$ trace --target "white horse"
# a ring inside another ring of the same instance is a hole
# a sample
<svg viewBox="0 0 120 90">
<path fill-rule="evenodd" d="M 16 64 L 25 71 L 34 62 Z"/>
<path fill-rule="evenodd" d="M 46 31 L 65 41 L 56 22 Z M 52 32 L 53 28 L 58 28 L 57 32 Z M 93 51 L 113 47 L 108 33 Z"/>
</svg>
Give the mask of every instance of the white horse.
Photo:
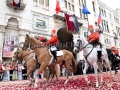
<svg viewBox="0 0 120 90">
<path fill-rule="evenodd" d="M 74 35 L 73 39 L 74 45 L 74 50 L 73 48 L 74 53 L 77 53 L 82 50 L 83 52 L 85 64 L 85 67 L 83 71 L 85 79 L 88 85 L 90 84 L 90 80 L 89 82 L 86 76 L 86 70 L 88 69 L 89 65 L 92 65 L 94 68 L 96 80 L 96 88 L 98 88 L 99 87 L 98 78 L 97 79 L 98 74 L 97 70 L 99 69 L 101 78 L 101 84 L 103 80 L 102 77 L 102 63 L 98 62 L 97 54 L 97 50 L 95 46 L 94 48 L 93 45 L 88 43 L 89 42 L 82 37 L 78 35 Z M 111 69 L 108 57 L 107 51 L 103 48 L 102 49 L 102 58 L 101 56 L 103 64 L 109 69 L 111 77 L 112 77 L 112 81 L 113 79 L 111 72 Z"/>
</svg>

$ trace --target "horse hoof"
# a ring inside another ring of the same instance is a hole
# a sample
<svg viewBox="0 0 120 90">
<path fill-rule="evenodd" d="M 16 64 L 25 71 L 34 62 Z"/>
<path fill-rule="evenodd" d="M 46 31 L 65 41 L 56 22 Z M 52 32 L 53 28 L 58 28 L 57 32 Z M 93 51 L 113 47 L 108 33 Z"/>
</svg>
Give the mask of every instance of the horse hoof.
<svg viewBox="0 0 120 90">
<path fill-rule="evenodd" d="M 48 86 L 48 83 L 46 83 L 45 86 Z"/>
<path fill-rule="evenodd" d="M 117 71 L 114 73 L 117 74 L 119 72 Z"/>
<path fill-rule="evenodd" d="M 33 85 L 31 84 L 31 83 L 27 85 L 29 86 Z"/>
<path fill-rule="evenodd" d="M 34 88 L 37 88 L 39 86 L 36 84 L 35 83 Z"/>
<path fill-rule="evenodd" d="M 91 83 L 88 83 L 88 86 L 91 86 Z"/>
<path fill-rule="evenodd" d="M 32 82 L 35 82 L 35 79 L 33 79 Z"/>
<path fill-rule="evenodd" d="M 96 89 L 99 89 L 99 86 L 97 86 Z"/>
<path fill-rule="evenodd" d="M 88 82 L 88 86 L 91 86 L 91 84 L 89 80 Z"/>
</svg>

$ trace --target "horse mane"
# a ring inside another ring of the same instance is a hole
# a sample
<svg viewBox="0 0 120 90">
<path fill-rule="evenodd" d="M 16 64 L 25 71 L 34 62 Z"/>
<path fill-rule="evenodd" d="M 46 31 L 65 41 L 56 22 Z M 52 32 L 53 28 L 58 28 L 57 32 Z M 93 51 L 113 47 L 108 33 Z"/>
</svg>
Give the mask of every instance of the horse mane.
<svg viewBox="0 0 120 90">
<path fill-rule="evenodd" d="M 40 44 L 40 41 L 33 37 L 31 37 L 32 41 L 38 44 Z"/>
</svg>

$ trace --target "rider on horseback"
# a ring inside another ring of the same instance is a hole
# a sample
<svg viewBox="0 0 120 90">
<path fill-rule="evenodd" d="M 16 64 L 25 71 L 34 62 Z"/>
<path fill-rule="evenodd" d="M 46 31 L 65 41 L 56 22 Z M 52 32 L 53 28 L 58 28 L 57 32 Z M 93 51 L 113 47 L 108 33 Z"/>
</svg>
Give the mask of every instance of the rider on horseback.
<svg viewBox="0 0 120 90">
<path fill-rule="evenodd" d="M 56 52 L 58 49 L 58 39 L 56 35 L 54 34 L 56 34 L 56 30 L 52 30 L 51 32 L 51 36 L 50 40 L 49 40 L 44 44 L 49 45 L 50 45 L 51 49 L 51 54 L 52 53 L 54 57 L 54 62 L 58 61 L 57 60 Z M 55 49 L 52 50 L 53 47 Z"/>
<path fill-rule="evenodd" d="M 88 37 L 88 39 L 87 39 L 89 43 L 93 45 L 94 47 L 98 47 L 98 45 L 101 47 L 97 48 L 98 57 L 98 61 L 101 62 L 102 61 L 101 57 L 102 55 L 102 51 L 101 53 L 102 46 L 100 42 L 99 41 L 99 36 L 100 36 L 98 31 L 94 32 L 94 30 L 93 25 L 89 25 L 88 28 L 91 33 Z"/>
<path fill-rule="evenodd" d="M 47 38 L 40 36 L 39 39 L 41 42 L 47 42 Z"/>
<path fill-rule="evenodd" d="M 111 48 L 111 49 L 113 52 L 115 56 L 120 58 L 119 54 L 119 50 L 114 47 Z"/>
</svg>

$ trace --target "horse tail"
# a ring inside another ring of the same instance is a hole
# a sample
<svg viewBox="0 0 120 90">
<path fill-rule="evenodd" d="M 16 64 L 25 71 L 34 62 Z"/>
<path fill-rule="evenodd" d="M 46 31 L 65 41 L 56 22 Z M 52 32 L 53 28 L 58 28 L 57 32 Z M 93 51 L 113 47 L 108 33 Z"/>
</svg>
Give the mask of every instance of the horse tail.
<svg viewBox="0 0 120 90">
<path fill-rule="evenodd" d="M 73 55 L 72 59 L 72 63 L 73 73 L 76 73 L 77 69 L 76 61 Z"/>
</svg>

